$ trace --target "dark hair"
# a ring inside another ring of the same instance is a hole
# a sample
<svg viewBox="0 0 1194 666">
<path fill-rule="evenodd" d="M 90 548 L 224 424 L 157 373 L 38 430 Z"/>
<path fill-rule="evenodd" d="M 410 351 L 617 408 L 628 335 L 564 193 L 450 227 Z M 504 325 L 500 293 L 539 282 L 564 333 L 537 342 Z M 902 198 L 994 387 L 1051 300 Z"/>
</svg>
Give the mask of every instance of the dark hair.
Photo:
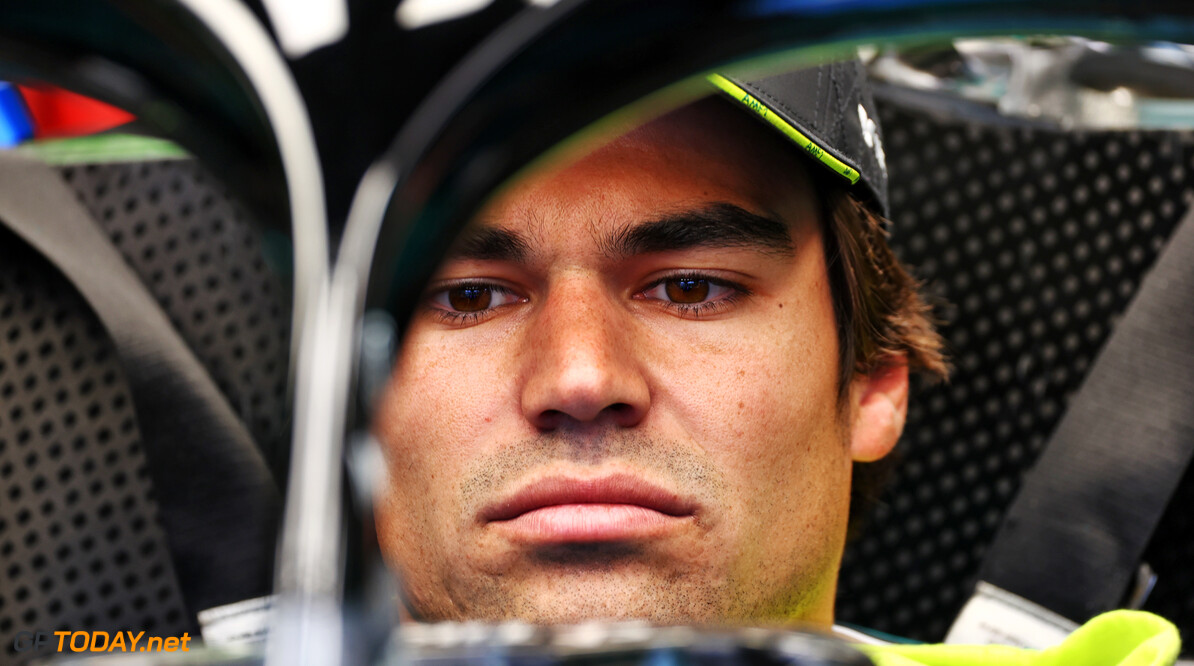
<svg viewBox="0 0 1194 666">
<path fill-rule="evenodd" d="M 930 306 L 921 294 L 921 285 L 898 260 L 888 243 L 887 222 L 867 205 L 840 187 L 821 188 L 826 258 L 837 323 L 839 343 L 839 400 L 843 405 L 853 377 L 867 374 L 897 359 L 931 380 L 946 379 L 949 369 L 943 351 L 944 343 L 936 329 Z M 849 529 L 850 538 L 856 536 L 862 525 L 862 519 L 876 503 L 893 465 L 893 455 L 872 463 L 855 463 L 853 469 Z"/>
</svg>

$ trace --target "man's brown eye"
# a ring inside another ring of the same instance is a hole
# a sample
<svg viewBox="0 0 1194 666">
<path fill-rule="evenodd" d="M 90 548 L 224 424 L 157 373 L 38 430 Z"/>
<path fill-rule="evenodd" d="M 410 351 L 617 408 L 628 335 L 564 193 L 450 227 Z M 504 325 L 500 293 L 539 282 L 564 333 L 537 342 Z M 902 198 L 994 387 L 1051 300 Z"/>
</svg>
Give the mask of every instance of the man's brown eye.
<svg viewBox="0 0 1194 666">
<path fill-rule="evenodd" d="M 467 285 L 450 289 L 447 294 L 448 301 L 452 308 L 459 312 L 477 312 L 489 308 L 492 300 L 492 290 L 486 286 L 479 286 Z"/>
<path fill-rule="evenodd" d="M 701 303 L 708 298 L 710 287 L 708 280 L 687 278 L 678 278 L 665 282 L 665 290 L 668 297 L 673 303 L 690 304 Z"/>
</svg>

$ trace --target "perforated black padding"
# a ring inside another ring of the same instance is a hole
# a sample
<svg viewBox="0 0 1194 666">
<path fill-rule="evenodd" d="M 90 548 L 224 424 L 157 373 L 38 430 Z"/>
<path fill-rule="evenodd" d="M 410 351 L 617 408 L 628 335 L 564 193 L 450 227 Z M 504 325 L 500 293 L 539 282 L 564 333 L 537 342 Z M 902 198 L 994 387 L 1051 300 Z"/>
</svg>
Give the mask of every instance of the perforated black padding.
<svg viewBox="0 0 1194 666">
<path fill-rule="evenodd" d="M 289 442 L 286 383 L 288 368 L 290 318 L 288 285 L 265 262 L 261 233 L 237 202 L 193 160 L 168 160 L 155 162 L 94 165 L 62 168 L 62 175 L 152 293 L 271 461 L 279 461 Z"/>
<path fill-rule="evenodd" d="M 91 629 L 109 631 L 132 629 L 178 636 L 189 627 L 152 496 L 152 487 L 126 382 L 109 337 L 77 292 L 55 269 L 8 230 L 0 229 L 0 328 L 3 332 L 3 353 L 0 357 L 0 561 L 0 633 L 6 661 L 36 656 L 33 652 L 15 653 L 13 641 L 17 632 Z"/>
<path fill-rule="evenodd" d="M 890 174 L 894 247 L 946 305 L 941 314 L 955 370 L 950 383 L 918 390 L 911 403 L 898 472 L 866 531 L 846 550 L 839 590 L 837 619 L 924 641 L 940 641 L 973 587 L 979 563 L 1026 470 L 1032 465 L 1148 267 L 1194 198 L 1194 138 L 1187 134 L 1151 132 L 1061 132 L 1008 124 L 987 124 L 915 110 L 889 100 L 880 105 Z M 1147 556 L 1160 578 L 1148 606 L 1176 622 L 1188 637 L 1194 626 L 1194 583 L 1190 568 L 1194 523 L 1181 507 L 1190 506 L 1192 486 L 1187 482 L 1154 538 Z"/>
<path fill-rule="evenodd" d="M 18 631 L 91 630 L 131 630 L 166 636 L 194 630 L 194 617 L 181 596 L 153 498 L 154 492 L 128 387 L 111 342 L 95 314 L 57 270 L 10 232 L 0 228 L 0 494 L 0 638 L 5 648 L 0 663 L 34 656 L 14 653 L 12 640 Z M 286 275 L 264 261 L 268 242 L 221 186 L 190 160 L 64 167 L 59 172 L 147 286 L 269 457 L 280 462 L 289 437 L 286 385 L 289 344 L 289 295 Z"/>
</svg>

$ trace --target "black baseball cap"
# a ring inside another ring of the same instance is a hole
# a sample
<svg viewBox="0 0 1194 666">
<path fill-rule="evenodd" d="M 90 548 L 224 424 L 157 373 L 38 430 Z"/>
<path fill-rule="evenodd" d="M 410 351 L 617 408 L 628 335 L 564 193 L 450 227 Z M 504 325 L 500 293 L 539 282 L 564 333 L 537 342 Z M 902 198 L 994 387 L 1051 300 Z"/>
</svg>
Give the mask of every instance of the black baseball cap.
<svg viewBox="0 0 1194 666">
<path fill-rule="evenodd" d="M 866 71 L 858 59 L 824 64 L 756 80 L 748 80 L 717 74 L 709 75 L 708 80 L 728 97 L 766 122 L 800 147 L 814 161 L 836 174 L 882 215 L 887 216 L 887 169 L 874 101 L 868 84 Z"/>
</svg>

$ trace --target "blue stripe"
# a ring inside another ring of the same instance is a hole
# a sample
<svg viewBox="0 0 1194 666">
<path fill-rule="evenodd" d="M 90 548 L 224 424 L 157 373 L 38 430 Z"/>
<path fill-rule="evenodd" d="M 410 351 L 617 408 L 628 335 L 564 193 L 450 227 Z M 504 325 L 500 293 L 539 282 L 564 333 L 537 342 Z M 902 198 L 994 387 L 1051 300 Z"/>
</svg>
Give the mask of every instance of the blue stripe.
<svg viewBox="0 0 1194 666">
<path fill-rule="evenodd" d="M 32 121 L 18 89 L 14 86 L 5 82 L 0 82 L 0 147 L 6 148 L 17 145 L 31 137 L 33 133 Z"/>
</svg>

